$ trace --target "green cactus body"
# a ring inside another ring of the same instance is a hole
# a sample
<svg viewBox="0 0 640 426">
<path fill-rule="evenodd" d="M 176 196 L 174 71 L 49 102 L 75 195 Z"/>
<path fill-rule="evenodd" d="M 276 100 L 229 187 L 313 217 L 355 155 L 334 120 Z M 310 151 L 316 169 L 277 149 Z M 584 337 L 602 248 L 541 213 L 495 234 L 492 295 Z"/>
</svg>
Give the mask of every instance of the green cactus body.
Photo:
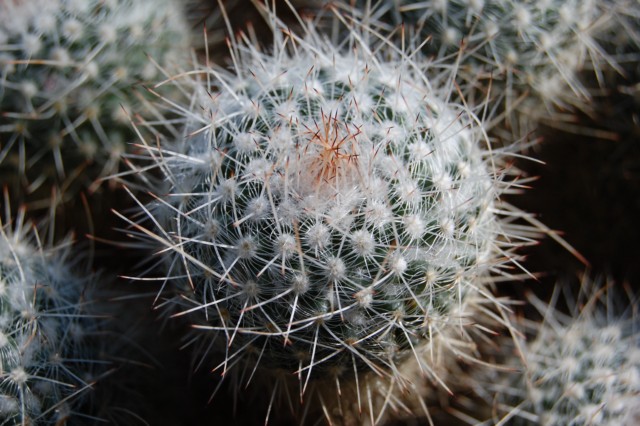
<svg viewBox="0 0 640 426">
<path fill-rule="evenodd" d="M 21 215 L 15 223 L 2 224 L 0 235 L 0 425 L 54 425 L 64 424 L 77 415 L 91 415 L 82 411 L 83 404 L 90 404 L 86 397 L 97 379 L 106 372 L 106 363 L 98 359 L 102 344 L 95 337 L 100 330 L 100 321 L 91 313 L 90 304 L 86 299 L 91 294 L 96 276 L 79 277 L 73 270 L 69 243 L 53 247 L 41 247 L 35 232 L 29 224 L 23 224 Z"/>
<path fill-rule="evenodd" d="M 190 100 L 169 102 L 167 108 L 182 115 L 184 140 L 160 139 L 160 145 L 148 144 L 150 166 L 139 169 L 158 169 L 164 178 L 160 184 L 145 174 L 144 184 L 157 200 L 140 207 L 145 219 L 127 219 L 145 241 L 158 250 L 167 275 L 157 279 L 174 284 L 174 297 L 168 303 L 176 316 L 185 316 L 195 327 L 185 340 L 201 343 L 201 356 L 220 371 L 243 371 L 241 380 L 250 380 L 255 367 L 295 372 L 302 383 L 327 374 L 342 377 L 368 371 L 390 376 L 396 364 L 418 353 L 413 350 L 461 321 L 456 313 L 469 293 L 482 292 L 489 268 L 500 268 L 497 256 L 505 232 L 495 204 L 502 189 L 496 156 L 486 159 L 479 120 L 464 106 L 446 103 L 446 89 L 432 86 L 413 61 L 388 46 L 363 43 L 354 29 L 338 48 L 307 25 L 303 37 L 277 26 L 272 52 L 263 52 L 250 42 L 233 43 L 234 70 L 204 67 L 170 81 Z"/>
<path fill-rule="evenodd" d="M 472 136 L 445 104 L 411 93 L 408 80 L 385 80 L 394 71 L 384 66 L 367 70 L 366 61 L 337 57 L 335 66 L 330 58 L 313 58 L 302 53 L 294 57 L 280 57 L 262 81 L 252 82 L 235 93 L 222 93 L 205 106 L 220 122 L 188 141 L 187 159 L 176 165 L 182 178 L 166 200 L 170 220 L 161 224 L 186 239 L 182 247 L 188 257 L 201 261 L 186 268 L 201 302 L 217 301 L 207 309 L 210 319 L 220 315 L 215 328 L 230 334 L 231 348 L 266 344 L 281 354 L 271 361 L 281 367 L 301 362 L 322 370 L 321 359 L 337 365 L 354 358 L 358 368 L 387 363 L 425 337 L 424 315 L 445 315 L 468 289 L 466 281 L 480 270 L 478 260 L 486 259 L 490 240 L 484 233 L 491 230 L 491 179 Z M 181 203 L 180 192 L 191 194 Z M 244 99 L 247 110 L 236 108 Z M 259 64 L 246 64 L 248 70 Z"/>
<path fill-rule="evenodd" d="M 179 5 L 171 0 L 149 1 L 113 0 L 109 1 L 39 0 L 18 1 L 8 0 L 0 4 L 0 135 L 0 164 L 3 180 L 24 192 L 34 192 L 42 185 L 45 198 L 50 192 L 49 184 L 56 182 L 65 190 L 71 180 L 80 180 L 86 189 L 96 180 L 116 171 L 127 140 L 133 136 L 128 113 L 141 102 L 131 86 L 162 77 L 159 68 L 171 66 L 172 62 L 183 57 L 187 50 L 188 34 Z"/>
</svg>

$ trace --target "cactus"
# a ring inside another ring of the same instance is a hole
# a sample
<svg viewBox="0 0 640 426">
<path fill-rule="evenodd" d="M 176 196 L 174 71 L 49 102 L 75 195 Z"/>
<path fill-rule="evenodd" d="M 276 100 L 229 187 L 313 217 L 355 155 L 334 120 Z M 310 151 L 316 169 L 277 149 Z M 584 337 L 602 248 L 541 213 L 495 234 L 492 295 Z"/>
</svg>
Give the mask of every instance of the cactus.
<svg viewBox="0 0 640 426">
<path fill-rule="evenodd" d="M 162 77 L 162 69 L 183 56 L 187 50 L 188 34 L 180 8 L 173 0 L 151 1 L 111 0 L 54 0 L 8 0 L 0 3 L 0 135 L 0 171 L 6 183 L 10 183 L 16 199 L 23 191 L 29 194 L 43 188 L 40 194 L 30 197 L 28 201 L 49 196 L 51 183 L 56 183 L 69 198 L 75 195 L 68 187 L 79 180 L 83 188 L 97 189 L 96 180 L 117 171 L 121 155 L 126 149 L 125 144 L 133 135 L 128 114 L 141 101 L 131 88 L 134 84 Z"/>
<path fill-rule="evenodd" d="M 163 84 L 156 88 L 168 111 L 181 115 L 178 140 L 159 135 L 159 144 L 141 139 L 148 152 L 147 162 L 136 157 L 132 173 L 141 174 L 141 188 L 156 195 L 133 216 L 121 215 L 145 244 L 159 252 L 152 270 L 164 270 L 164 277 L 142 276 L 143 280 L 158 279 L 173 292 L 163 293 L 174 316 L 187 317 L 194 327 L 184 340 L 200 347 L 198 356 L 226 376 L 235 371 L 239 381 L 251 381 L 256 368 L 297 373 L 301 396 L 310 382 L 322 376 L 354 377 L 365 371 L 393 378 L 398 363 L 417 355 L 416 348 L 462 324 L 458 309 L 470 295 L 478 293 L 487 298 L 488 270 L 498 271 L 521 241 L 516 227 L 509 227 L 497 197 L 506 189 L 499 153 L 489 150 L 478 118 L 463 105 L 447 103 L 448 88 L 433 86 L 408 52 L 399 52 L 383 39 L 363 42 L 365 36 L 354 27 L 339 45 L 325 38 L 304 21 L 302 36 L 292 32 L 266 10 L 274 29 L 273 50 L 263 52 L 247 35 L 232 44 L 233 69 L 228 70 L 206 65 L 166 81 L 171 90 L 189 95 L 185 101 L 162 97 Z"/>
<path fill-rule="evenodd" d="M 527 344 L 524 354 L 527 364 L 527 401 L 541 423 L 552 425 L 581 425 L 592 424 L 613 425 L 637 423 L 640 419 L 640 411 L 637 405 L 640 400 L 640 336 L 634 319 L 616 316 L 616 312 L 608 304 L 606 289 L 602 289 L 592 295 L 581 308 L 570 317 L 566 317 L 552 306 L 545 306 L 532 299 L 544 316 L 544 323 L 540 326 L 534 339 Z"/>
<path fill-rule="evenodd" d="M 502 340 L 498 356 L 511 371 L 479 371 L 468 381 L 475 384 L 476 392 L 493 405 L 493 417 L 485 423 L 531 424 L 560 425 L 624 425 L 637 424 L 640 419 L 640 335 L 637 328 L 637 296 L 626 296 L 611 281 L 604 287 L 599 279 L 590 280 L 585 274 L 577 299 L 566 290 L 564 300 L 560 298 L 560 289 L 568 290 L 566 283 L 559 283 L 548 305 L 533 295 L 528 296 L 529 303 L 542 315 L 542 319 L 519 318 L 511 323 L 530 339 Z M 569 307 L 568 315 L 559 307 L 564 305 Z"/>
<path fill-rule="evenodd" d="M 54 246 L 41 241 L 39 231 L 24 219 L 24 210 L 13 220 L 0 224 L 0 424 L 5 425 L 59 425 L 71 420 L 92 418 L 90 392 L 97 381 L 107 373 L 108 363 L 101 358 L 105 342 L 98 338 L 102 323 L 92 311 L 92 297 L 99 278 L 94 274 L 78 276 L 80 256 L 74 257 L 69 240 Z"/>
<path fill-rule="evenodd" d="M 616 26 L 611 28 L 609 32 L 604 34 L 598 40 L 606 49 L 611 54 L 621 62 L 638 62 L 640 50 L 640 30 L 637 24 L 640 19 L 640 5 L 637 1 L 631 0 L 604 0 L 606 6 L 611 12 Z"/>
<path fill-rule="evenodd" d="M 494 104 L 504 103 L 503 111 L 516 134 L 521 136 L 535 128 L 536 121 L 547 118 L 556 121 L 562 117 L 557 111 L 589 110 L 590 93 L 581 80 L 580 72 L 587 69 L 594 73 L 602 83 L 601 68 L 612 67 L 621 71 L 613 58 L 600 45 L 616 28 L 613 9 L 607 0 L 523 0 L 431 0 L 422 2 L 398 1 L 391 6 L 388 2 L 361 2 L 369 5 L 364 13 L 350 6 L 341 5 L 369 26 L 379 21 L 399 25 L 401 21 L 407 23 L 418 43 L 429 37 L 429 41 L 423 44 L 426 52 L 436 58 L 459 66 L 458 77 L 461 85 L 470 85 L 480 93 L 479 98 L 492 97 Z"/>
</svg>

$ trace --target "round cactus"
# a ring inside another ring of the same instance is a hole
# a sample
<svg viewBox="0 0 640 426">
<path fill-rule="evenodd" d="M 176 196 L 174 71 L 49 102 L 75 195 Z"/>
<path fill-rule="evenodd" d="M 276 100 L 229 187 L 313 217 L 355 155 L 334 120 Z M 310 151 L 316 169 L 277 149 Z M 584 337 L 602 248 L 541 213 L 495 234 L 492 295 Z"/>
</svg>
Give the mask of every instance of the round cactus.
<svg viewBox="0 0 640 426">
<path fill-rule="evenodd" d="M 128 114 L 140 101 L 132 89 L 133 84 L 160 77 L 162 68 L 167 67 L 187 51 L 188 34 L 179 5 L 173 1 L 91 0 L 84 1 L 68 0 L 7 0 L 0 4 L 0 142 L 0 168 L 4 180 L 14 188 L 31 193 L 43 185 L 45 197 L 51 191 L 44 183 L 58 182 L 63 190 L 68 188 L 71 181 L 78 180 L 87 188 L 97 179 L 116 171 L 127 140 L 133 135 Z M 88 165 L 93 169 L 89 173 L 85 170 Z"/>
<path fill-rule="evenodd" d="M 86 396 L 95 383 L 106 371 L 107 363 L 99 358 L 102 347 L 97 335 L 100 330 L 100 320 L 92 313 L 90 297 L 96 279 L 95 275 L 78 276 L 68 241 L 58 246 L 42 246 L 36 229 L 25 223 L 23 213 L 13 222 L 2 223 L 0 233 L 0 416 L 3 424 L 31 424 L 54 425 L 65 424 L 69 419 L 92 414 L 83 411 L 83 404 L 89 404 Z"/>
<path fill-rule="evenodd" d="M 146 219 L 127 219 L 146 242 L 159 249 L 166 276 L 158 279 L 173 284 L 173 313 L 189 318 L 195 329 L 185 339 L 202 342 L 202 357 L 219 363 L 215 369 L 240 371 L 241 380 L 250 380 L 256 367 L 297 373 L 302 394 L 310 380 L 329 374 L 340 378 L 368 371 L 392 377 L 396 364 L 416 355 L 416 348 L 463 322 L 456 310 L 470 294 L 484 291 L 488 269 L 499 268 L 512 243 L 503 246 L 501 238 L 507 232 L 496 205 L 504 172 L 497 168 L 498 157 L 487 150 L 478 117 L 462 105 L 448 103 L 446 88 L 433 87 L 407 52 L 399 52 L 382 41 L 366 43 L 354 28 L 339 46 L 324 38 L 308 24 L 300 36 L 278 25 L 274 17 L 274 43 L 270 52 L 262 51 L 250 41 L 232 44 L 233 70 L 205 66 L 169 80 L 190 97 L 187 101 L 169 100 L 167 109 L 182 116 L 180 140 L 160 137 L 159 144 L 146 142 L 150 165 L 137 164 L 135 170 L 158 170 L 164 179 L 157 183 L 153 173 L 144 174 L 143 185 L 156 198 L 139 211 Z"/>
</svg>

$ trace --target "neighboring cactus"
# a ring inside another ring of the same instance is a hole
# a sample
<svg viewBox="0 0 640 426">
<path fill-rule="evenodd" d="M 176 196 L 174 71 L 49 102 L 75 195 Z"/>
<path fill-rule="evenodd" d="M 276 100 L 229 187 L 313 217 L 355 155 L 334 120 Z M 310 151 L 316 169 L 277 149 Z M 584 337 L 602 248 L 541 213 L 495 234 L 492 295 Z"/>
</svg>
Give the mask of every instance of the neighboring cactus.
<svg viewBox="0 0 640 426">
<path fill-rule="evenodd" d="M 98 339 L 102 323 L 92 312 L 92 297 L 98 277 L 93 274 L 80 276 L 77 263 L 83 256 L 73 259 L 69 241 L 57 246 L 43 245 L 37 230 L 24 220 L 24 211 L 12 222 L 0 223 L 0 425 L 56 425 L 65 424 L 77 416 L 81 419 L 92 418 L 93 413 L 82 411 L 92 403 L 86 396 L 99 378 L 107 372 L 107 362 L 99 360 L 105 342 Z"/>
<path fill-rule="evenodd" d="M 579 300 L 580 311 L 569 318 L 551 306 L 543 306 L 544 324 L 538 328 L 534 340 L 528 343 L 523 352 L 527 365 L 527 402 L 541 423 L 551 425 L 624 425 L 637 424 L 640 420 L 640 338 L 636 318 L 617 318 L 614 311 L 599 310 L 600 299 L 606 289 L 594 293 L 589 301 Z"/>
<path fill-rule="evenodd" d="M 42 187 L 39 197 L 46 198 L 51 191 L 50 184 L 56 182 L 64 192 L 75 180 L 87 188 L 101 178 L 117 170 L 126 142 L 134 137 L 128 114 L 141 103 L 132 86 L 137 83 L 164 78 L 160 69 L 185 56 L 188 49 L 188 34 L 180 6 L 173 0 L 84 0 L 8 0 L 0 3 L 0 136 L 0 170 L 4 184 L 11 184 L 16 200 L 24 191 L 31 193 Z"/>
<path fill-rule="evenodd" d="M 448 88 L 433 87 L 411 57 L 412 52 L 398 52 L 382 40 L 367 44 L 355 29 L 337 45 L 321 36 L 308 24 L 302 37 L 294 34 L 271 17 L 275 36 L 271 52 L 264 52 L 247 39 L 232 44 L 234 70 L 205 66 L 167 81 L 190 100 L 167 100 L 167 109 L 181 115 L 183 139 L 162 138 L 147 143 L 149 166 L 137 158 L 134 171 L 156 169 L 164 179 L 158 184 L 153 173 L 143 174 L 143 186 L 157 198 L 140 209 L 142 217 L 127 219 L 144 241 L 160 251 L 160 262 L 166 276 L 160 279 L 174 288 L 172 307 L 177 316 L 187 316 L 196 329 L 184 339 L 192 343 L 200 339 L 206 364 L 218 358 L 220 372 L 240 371 L 240 381 L 250 381 L 256 367 L 297 373 L 302 395 L 310 380 L 329 374 L 352 378 L 364 371 L 393 377 L 397 364 L 416 355 L 416 348 L 464 323 L 455 313 L 469 295 L 479 292 L 486 298 L 487 271 L 499 269 L 519 242 L 510 227 L 501 221 L 497 198 L 506 186 L 498 154 L 487 149 L 479 119 L 463 105 L 447 104 Z"/>
<path fill-rule="evenodd" d="M 631 425 L 640 423 L 640 337 L 636 295 L 627 301 L 612 283 L 602 288 L 585 278 L 577 300 L 571 297 L 565 298 L 571 312 L 567 314 L 557 308 L 559 291 L 555 291 L 552 302 L 548 305 L 531 295 L 528 300 L 542 314 L 542 321 L 523 319 L 512 322 L 531 340 L 501 341 L 499 356 L 504 364 L 520 372 L 490 374 L 486 371 L 478 371 L 475 380 L 478 393 L 492 404 L 494 416 L 490 422 L 514 424 L 542 424 L 551 426 L 570 425 Z"/>
<path fill-rule="evenodd" d="M 376 18 L 399 26 L 401 21 L 408 25 L 417 45 L 429 37 L 429 41 L 423 44 L 424 50 L 439 61 L 448 56 L 450 65 L 459 67 L 459 81 L 461 85 L 469 84 L 482 93 L 475 97 L 486 98 L 489 86 L 494 103 L 502 102 L 511 125 L 521 135 L 534 129 L 538 118 L 559 119 L 558 110 L 588 109 L 590 94 L 581 81 L 579 72 L 589 68 L 599 77 L 602 66 L 618 66 L 600 45 L 601 37 L 611 33 L 616 25 L 612 8 L 607 0 L 432 0 L 416 2 L 402 0 L 394 3 L 392 8 L 388 2 L 371 2 L 374 6 L 364 14 L 356 8 L 352 13 L 368 25 L 375 25 Z M 520 113 L 519 117 L 512 116 L 514 111 Z"/>
</svg>

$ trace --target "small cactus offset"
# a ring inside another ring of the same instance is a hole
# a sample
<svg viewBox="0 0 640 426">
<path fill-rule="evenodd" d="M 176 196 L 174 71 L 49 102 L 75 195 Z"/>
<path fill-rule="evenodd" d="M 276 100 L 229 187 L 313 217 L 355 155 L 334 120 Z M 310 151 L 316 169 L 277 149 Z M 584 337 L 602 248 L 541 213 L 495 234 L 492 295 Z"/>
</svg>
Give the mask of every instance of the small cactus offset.
<svg viewBox="0 0 640 426">
<path fill-rule="evenodd" d="M 487 295 L 488 270 L 497 271 L 520 243 L 518 233 L 502 220 L 498 197 L 506 188 L 497 153 L 489 154 L 479 119 L 463 105 L 448 103 L 446 89 L 432 86 L 411 57 L 412 52 L 398 52 L 383 40 L 361 44 L 362 36 L 354 27 L 340 45 L 332 43 L 305 22 L 302 36 L 289 31 L 265 10 L 274 28 L 272 51 L 262 51 L 247 36 L 232 44 L 233 70 L 205 66 L 168 80 L 190 99 L 167 101 L 167 109 L 181 116 L 182 138 L 142 141 L 148 152 L 148 165 L 137 158 L 134 170 L 158 170 L 164 179 L 157 183 L 152 173 L 143 174 L 142 185 L 156 199 L 145 205 L 139 201 L 141 218 L 123 216 L 145 242 L 159 251 L 159 263 L 167 275 L 156 278 L 175 290 L 169 303 L 175 316 L 186 316 L 195 327 L 185 341 L 201 341 L 202 357 L 225 375 L 237 370 L 241 381 L 250 381 L 256 369 L 284 370 L 299 377 L 301 395 L 309 382 L 321 376 L 352 377 L 368 371 L 388 377 L 399 374 L 395 364 L 417 355 L 416 348 L 464 322 L 457 313 L 470 293 Z"/>
<path fill-rule="evenodd" d="M 43 186 L 43 198 L 49 194 L 51 183 L 57 182 L 64 191 L 75 178 L 87 189 L 97 179 L 116 172 L 127 141 L 133 135 L 128 114 L 141 101 L 132 88 L 134 84 L 160 78 L 162 69 L 185 55 L 188 49 L 188 33 L 180 6 L 172 0 L 151 1 L 113 0 L 8 0 L 0 3 L 0 136 L 0 166 L 5 183 L 12 183 L 11 187 L 29 194 Z"/>
<path fill-rule="evenodd" d="M 87 397 L 96 381 L 107 372 L 107 362 L 99 360 L 104 344 L 96 337 L 101 331 L 101 321 L 92 312 L 91 299 L 98 277 L 92 274 L 85 276 L 78 276 L 68 241 L 56 246 L 43 245 L 37 230 L 24 220 L 24 211 L 12 222 L 1 223 L 0 236 L 0 425 L 59 425 L 76 418 L 92 418 L 93 413 L 83 410 L 92 404 Z"/>
</svg>

